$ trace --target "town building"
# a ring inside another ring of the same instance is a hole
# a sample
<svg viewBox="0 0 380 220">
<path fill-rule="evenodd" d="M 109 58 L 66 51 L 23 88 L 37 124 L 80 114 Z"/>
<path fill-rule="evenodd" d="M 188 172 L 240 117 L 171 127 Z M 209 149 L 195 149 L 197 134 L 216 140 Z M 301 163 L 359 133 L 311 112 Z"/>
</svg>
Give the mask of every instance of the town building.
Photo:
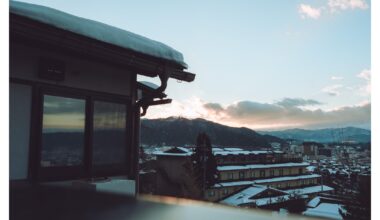
<svg viewBox="0 0 380 220">
<path fill-rule="evenodd" d="M 213 148 L 213 155 L 216 157 L 218 174 L 219 178 L 217 183 L 212 186 L 207 188 L 203 194 L 204 200 L 237 206 L 253 206 L 256 202 L 255 198 L 261 201 L 270 201 L 275 202 L 269 197 L 278 197 L 277 203 L 281 202 L 283 206 L 294 196 L 305 200 L 313 197 L 319 193 L 324 192 L 331 192 L 335 189 L 325 185 L 321 185 L 320 174 L 310 174 L 306 169 L 310 164 L 302 161 L 299 156 L 289 155 L 281 151 L 255 150 L 245 150 L 238 148 Z M 192 150 L 188 148 L 180 148 L 176 147 L 166 151 L 157 151 L 153 153 L 157 156 L 157 168 L 166 174 L 164 176 L 169 177 L 170 181 L 183 186 L 182 189 L 191 189 L 186 187 L 186 184 L 192 185 L 190 176 L 185 179 L 184 174 L 188 165 L 192 154 Z M 265 204 L 264 206 L 273 208 L 272 204 Z M 248 200 L 240 199 L 244 197 L 251 198 Z M 265 192 L 256 197 L 256 193 Z M 266 198 L 265 195 L 272 195 Z M 168 185 L 166 183 L 161 185 Z M 274 206 L 278 208 L 281 206 Z M 182 194 L 181 196 L 186 197 Z"/>
</svg>

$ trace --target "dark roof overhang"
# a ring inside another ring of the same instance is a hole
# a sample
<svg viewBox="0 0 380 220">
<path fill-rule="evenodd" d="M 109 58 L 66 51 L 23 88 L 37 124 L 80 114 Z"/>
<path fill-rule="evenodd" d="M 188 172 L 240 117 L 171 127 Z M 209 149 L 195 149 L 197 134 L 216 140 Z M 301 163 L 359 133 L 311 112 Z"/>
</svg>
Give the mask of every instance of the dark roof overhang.
<svg viewBox="0 0 380 220">
<path fill-rule="evenodd" d="M 12 47 L 12 42 L 17 42 L 51 50 L 62 51 L 84 57 L 94 59 L 134 71 L 138 74 L 151 77 L 162 76 L 188 82 L 194 81 L 195 74 L 185 71 L 183 66 L 171 61 L 147 55 L 84 36 L 65 30 L 54 27 L 25 17 L 10 12 L 10 42 Z"/>
</svg>

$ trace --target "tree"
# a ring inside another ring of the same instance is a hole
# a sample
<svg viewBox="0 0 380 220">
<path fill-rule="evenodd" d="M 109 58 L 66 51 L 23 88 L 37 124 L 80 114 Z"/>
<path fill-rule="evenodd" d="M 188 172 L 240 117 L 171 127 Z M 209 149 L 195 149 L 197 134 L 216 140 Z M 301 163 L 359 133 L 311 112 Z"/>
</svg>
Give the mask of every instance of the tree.
<svg viewBox="0 0 380 220">
<path fill-rule="evenodd" d="M 214 185 L 217 181 L 219 177 L 217 169 L 217 164 L 214 156 L 212 152 L 212 147 L 210 139 L 206 133 L 200 133 L 197 138 L 195 151 L 191 158 L 192 163 L 194 172 L 195 181 L 202 192 L 202 196 L 204 197 L 205 190 L 210 187 Z"/>
<path fill-rule="evenodd" d="M 367 220 L 371 219 L 371 178 L 370 174 L 362 174 L 359 183 L 359 192 L 355 193 L 352 197 L 352 202 L 344 206 L 345 210 L 340 212 L 344 219 L 355 220 Z"/>
</svg>

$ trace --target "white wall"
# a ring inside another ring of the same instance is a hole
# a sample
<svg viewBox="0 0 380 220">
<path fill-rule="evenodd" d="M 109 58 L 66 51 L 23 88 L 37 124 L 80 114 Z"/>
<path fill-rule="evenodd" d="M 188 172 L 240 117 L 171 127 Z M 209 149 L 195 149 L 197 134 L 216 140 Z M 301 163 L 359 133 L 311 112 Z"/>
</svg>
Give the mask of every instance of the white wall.
<svg viewBox="0 0 380 220">
<path fill-rule="evenodd" d="M 9 102 L 10 126 L 10 179 L 13 180 L 22 179 L 26 179 L 28 174 L 29 141 L 30 127 L 31 103 L 31 86 L 24 85 L 18 84 L 10 83 L 10 98 Z"/>
</svg>

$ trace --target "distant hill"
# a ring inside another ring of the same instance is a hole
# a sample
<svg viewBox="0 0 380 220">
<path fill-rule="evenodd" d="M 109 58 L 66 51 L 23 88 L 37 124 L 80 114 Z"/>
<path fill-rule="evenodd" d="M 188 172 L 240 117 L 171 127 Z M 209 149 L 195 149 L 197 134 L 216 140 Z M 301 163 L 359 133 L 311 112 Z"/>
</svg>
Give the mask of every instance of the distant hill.
<svg viewBox="0 0 380 220">
<path fill-rule="evenodd" d="M 291 129 L 279 131 L 259 131 L 260 134 L 265 134 L 275 136 L 284 139 L 293 139 L 305 141 L 314 141 L 324 143 L 335 142 L 350 141 L 354 141 L 362 143 L 370 142 L 371 138 L 371 131 L 364 129 L 352 127 L 347 127 L 345 128 L 339 128 L 319 129 L 315 130 L 297 129 Z"/>
<path fill-rule="evenodd" d="M 177 146 L 190 145 L 195 144 L 198 133 L 205 132 L 209 135 L 213 145 L 247 148 L 251 149 L 270 146 L 270 142 L 286 143 L 281 139 L 270 135 L 262 135 L 250 129 L 242 127 L 240 128 L 236 128 L 223 125 L 202 119 L 189 119 L 183 118 L 172 117 L 164 119 L 153 119 L 151 120 L 145 119 L 141 121 L 141 144 L 155 145 L 160 144 L 164 145 Z"/>
</svg>

